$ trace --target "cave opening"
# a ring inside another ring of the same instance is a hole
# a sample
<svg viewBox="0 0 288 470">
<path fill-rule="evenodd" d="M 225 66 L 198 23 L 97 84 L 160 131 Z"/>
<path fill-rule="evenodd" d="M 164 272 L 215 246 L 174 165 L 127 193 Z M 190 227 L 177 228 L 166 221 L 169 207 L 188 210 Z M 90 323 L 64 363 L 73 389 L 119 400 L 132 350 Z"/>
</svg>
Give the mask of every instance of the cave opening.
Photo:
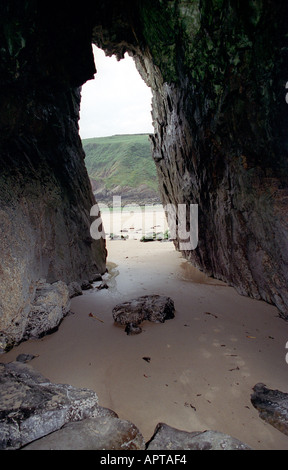
<svg viewBox="0 0 288 470">
<path fill-rule="evenodd" d="M 79 132 L 85 154 L 85 163 L 97 205 L 101 208 L 101 214 L 106 238 L 129 238 L 146 240 L 167 238 L 169 230 L 160 200 L 156 165 L 152 157 L 150 137 L 154 131 L 152 119 L 152 92 L 141 76 L 132 57 L 126 52 L 123 59 L 119 60 L 113 55 L 109 58 L 102 49 L 93 44 L 93 55 L 96 68 L 94 79 L 87 82 L 82 86 L 81 93 Z"/>
</svg>

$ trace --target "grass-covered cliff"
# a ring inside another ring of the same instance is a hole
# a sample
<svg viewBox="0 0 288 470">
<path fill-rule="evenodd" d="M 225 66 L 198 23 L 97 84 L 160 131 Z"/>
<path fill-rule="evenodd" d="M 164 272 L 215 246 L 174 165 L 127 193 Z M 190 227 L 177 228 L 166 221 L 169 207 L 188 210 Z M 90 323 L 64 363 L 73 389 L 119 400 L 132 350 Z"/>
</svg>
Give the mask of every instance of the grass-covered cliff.
<svg viewBox="0 0 288 470">
<path fill-rule="evenodd" d="M 140 203 L 156 202 L 159 201 L 158 190 L 158 183 L 155 164 L 151 155 L 151 145 L 147 134 L 133 134 L 129 135 L 117 135 L 106 137 L 84 139 L 82 142 L 86 156 L 85 160 L 87 169 L 92 185 L 93 191 L 98 202 L 112 203 L 113 195 L 121 196 L 126 201 Z"/>
</svg>

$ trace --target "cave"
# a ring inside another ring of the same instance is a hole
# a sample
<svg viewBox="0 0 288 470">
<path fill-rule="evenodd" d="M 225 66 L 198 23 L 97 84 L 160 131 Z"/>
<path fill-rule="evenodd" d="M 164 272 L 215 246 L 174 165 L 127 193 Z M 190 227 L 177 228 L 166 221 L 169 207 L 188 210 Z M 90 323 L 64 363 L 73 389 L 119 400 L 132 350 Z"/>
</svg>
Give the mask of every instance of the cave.
<svg viewBox="0 0 288 470">
<path fill-rule="evenodd" d="M 67 285 L 95 279 L 106 270 L 106 249 L 104 239 L 94 240 L 90 233 L 90 209 L 95 203 L 85 166 L 78 124 L 82 85 L 94 76 L 97 66 L 93 60 L 92 43 L 121 60 L 127 51 L 134 58 L 137 69 L 153 93 L 153 119 L 154 133 L 151 137 L 152 154 L 157 168 L 162 204 L 197 204 L 199 209 L 199 241 L 196 249 L 183 251 L 183 256 L 201 271 L 234 287 L 240 294 L 264 301 L 276 306 L 281 317 L 288 319 L 287 158 L 288 109 L 286 84 L 288 79 L 287 2 L 265 0 L 170 0 L 117 0 L 49 3 L 32 0 L 1 2 L 0 124 L 1 134 L 0 212 L 1 236 L 0 350 L 4 352 L 30 335 L 31 313 L 38 309 L 35 300 L 36 291 L 61 283 Z M 175 240 L 175 248 L 180 249 L 179 240 Z"/>
</svg>

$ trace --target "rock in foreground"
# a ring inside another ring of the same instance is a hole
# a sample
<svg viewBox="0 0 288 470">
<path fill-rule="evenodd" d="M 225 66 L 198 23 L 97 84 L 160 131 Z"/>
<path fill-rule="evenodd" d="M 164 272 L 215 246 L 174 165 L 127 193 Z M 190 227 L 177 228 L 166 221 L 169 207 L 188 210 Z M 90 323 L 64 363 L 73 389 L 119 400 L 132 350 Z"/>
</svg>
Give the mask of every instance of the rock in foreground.
<svg viewBox="0 0 288 470">
<path fill-rule="evenodd" d="M 102 418 L 107 420 L 118 417 L 115 413 L 98 405 L 98 398 L 95 392 L 87 389 L 78 389 L 69 385 L 57 384 L 52 383 L 28 365 L 20 362 L 12 362 L 8 364 L 0 364 L 0 449 L 18 449 L 29 443 L 60 429 L 67 423 L 85 420 L 89 418 Z"/>
<path fill-rule="evenodd" d="M 144 321 L 147 320 L 153 322 L 158 322 L 163 323 L 169 319 L 173 319 L 175 315 L 175 309 L 173 300 L 169 297 L 158 295 L 147 295 L 116 305 L 113 309 L 113 317 L 116 323 L 122 325 L 126 325 L 126 330 L 127 334 L 132 331 Z"/>
<path fill-rule="evenodd" d="M 251 396 L 251 401 L 253 405 L 259 412 L 260 417 L 267 422 L 284 434 L 288 436 L 288 394 L 282 392 L 278 390 L 271 390 L 267 388 L 264 384 L 258 382 L 253 389 L 254 392 Z"/>
<path fill-rule="evenodd" d="M 101 416 L 96 418 L 89 418 L 81 421 L 69 423 L 59 430 L 45 437 L 26 446 L 23 450 L 125 450 L 145 450 L 145 440 L 135 425 L 128 421 L 119 419 L 118 417 L 106 416 Z"/>
<path fill-rule="evenodd" d="M 64 282 L 60 281 L 52 284 L 47 283 L 43 280 L 38 281 L 34 300 L 30 308 L 24 339 L 34 338 L 38 338 L 57 328 L 60 323 L 70 310 L 70 295 L 68 286 Z"/>
<path fill-rule="evenodd" d="M 17 309 L 13 302 L 14 292 L 10 287 L 11 297 L 11 305 L 14 306 L 15 319 L 8 325 L 5 320 L 5 316 L 0 318 L 0 353 L 7 351 L 22 341 L 32 338 L 38 338 L 56 330 L 63 319 L 70 312 L 70 292 L 68 286 L 62 281 L 55 282 L 51 284 L 40 278 L 31 289 L 34 293 L 24 309 Z"/>
<path fill-rule="evenodd" d="M 154 434 L 147 446 L 147 450 L 227 450 L 251 450 L 247 445 L 232 437 L 216 431 L 192 432 L 188 432 L 176 429 L 160 422 L 156 427 Z"/>
</svg>

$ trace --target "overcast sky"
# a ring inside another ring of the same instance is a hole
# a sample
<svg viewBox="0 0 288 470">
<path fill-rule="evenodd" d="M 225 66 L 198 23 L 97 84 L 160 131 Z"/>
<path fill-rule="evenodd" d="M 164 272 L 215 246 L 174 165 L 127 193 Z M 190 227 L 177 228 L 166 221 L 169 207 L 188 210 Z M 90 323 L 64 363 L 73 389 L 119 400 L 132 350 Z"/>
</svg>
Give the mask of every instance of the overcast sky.
<svg viewBox="0 0 288 470">
<path fill-rule="evenodd" d="M 82 139 L 93 137 L 99 137 L 120 134 L 149 133 L 153 133 L 151 113 L 151 101 L 152 95 L 150 90 L 140 76 L 131 57 L 126 54 L 124 59 L 118 62 L 115 56 L 111 57 L 106 57 L 103 51 L 93 46 L 95 61 L 97 72 L 93 80 L 86 82 L 82 88 L 82 95 L 80 113 L 80 135 Z"/>
</svg>

